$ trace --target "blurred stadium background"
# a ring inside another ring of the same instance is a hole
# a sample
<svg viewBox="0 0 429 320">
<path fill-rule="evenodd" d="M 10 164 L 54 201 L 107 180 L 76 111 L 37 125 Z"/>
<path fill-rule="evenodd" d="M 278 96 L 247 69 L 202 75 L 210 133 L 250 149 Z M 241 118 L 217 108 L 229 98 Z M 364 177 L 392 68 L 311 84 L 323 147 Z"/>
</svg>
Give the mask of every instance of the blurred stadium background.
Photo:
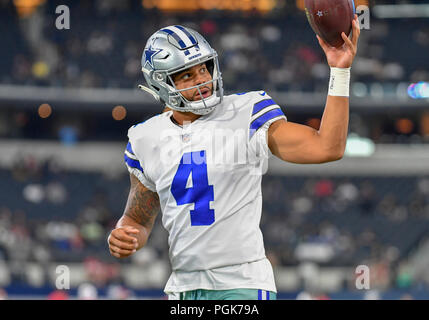
<svg viewBox="0 0 429 320">
<path fill-rule="evenodd" d="M 0 55 L 0 297 L 7 299 L 84 299 L 164 299 L 163 288 L 170 272 L 166 235 L 159 218 L 146 248 L 127 259 L 117 260 L 109 255 L 106 239 L 123 210 L 128 192 L 129 178 L 123 160 L 128 127 L 162 111 L 147 94 L 137 90 L 137 85 L 143 82 L 140 66 L 141 53 L 148 36 L 163 25 L 184 24 L 200 31 L 218 51 L 227 94 L 253 90 L 266 90 L 282 107 L 289 120 L 318 128 L 327 91 L 329 69 L 303 11 L 303 0 L 211 0 L 203 1 L 155 0 L 75 0 L 71 1 L 27 0 L 0 0 L 0 24 L 2 49 Z M 315 166 L 292 165 L 273 160 L 263 183 L 264 204 L 261 224 L 268 256 L 274 266 L 280 299 L 429 299 L 429 96 L 426 82 L 429 78 L 429 5 L 422 1 L 356 1 L 356 6 L 365 5 L 370 7 L 370 30 L 363 30 L 352 74 L 350 132 L 346 155 L 340 162 Z M 59 30 L 55 27 L 56 9 L 60 4 L 70 7 L 70 30 Z M 370 290 L 357 290 L 355 269 L 359 264 L 370 267 Z M 70 290 L 57 291 L 55 286 L 59 264 L 70 269 Z"/>
</svg>

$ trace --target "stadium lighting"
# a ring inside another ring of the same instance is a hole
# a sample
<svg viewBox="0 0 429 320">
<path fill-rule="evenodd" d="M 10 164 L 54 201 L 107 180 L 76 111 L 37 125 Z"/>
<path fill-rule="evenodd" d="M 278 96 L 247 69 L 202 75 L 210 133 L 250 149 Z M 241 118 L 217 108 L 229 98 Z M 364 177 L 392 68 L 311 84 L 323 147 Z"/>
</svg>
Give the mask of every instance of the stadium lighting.
<svg viewBox="0 0 429 320">
<path fill-rule="evenodd" d="M 409 96 L 414 99 L 428 99 L 429 97 L 429 82 L 417 82 L 419 83 L 414 83 L 410 84 L 407 91 Z"/>
<path fill-rule="evenodd" d="M 178 0 L 142 0 L 142 4 L 143 8 L 148 9 L 156 8 L 165 11 L 187 11 L 208 10 L 245 11 L 249 11 L 254 9 L 261 12 L 267 12 L 271 11 L 278 6 L 280 7 L 283 5 L 283 1 L 275 0 L 248 0 L 244 1 L 238 0 L 209 0 L 205 1 L 191 0 L 186 1 Z"/>
<path fill-rule="evenodd" d="M 126 116 L 127 112 L 125 107 L 121 105 L 117 105 L 119 106 L 115 106 L 112 110 L 112 116 L 114 120 L 119 121 L 123 120 Z"/>
<path fill-rule="evenodd" d="M 52 107 L 48 104 L 44 103 L 40 105 L 38 109 L 38 115 L 41 116 L 39 117 L 44 119 L 49 117 L 52 113 Z"/>
<path fill-rule="evenodd" d="M 345 155 L 351 157 L 368 157 L 374 154 L 375 150 L 375 146 L 374 142 L 370 139 L 361 137 L 354 133 L 350 133 L 348 137 L 346 146 Z"/>
<path fill-rule="evenodd" d="M 22 18 L 24 18 L 32 14 L 38 7 L 46 2 L 46 0 L 14 0 L 13 3 L 15 6 L 19 16 Z"/>
</svg>

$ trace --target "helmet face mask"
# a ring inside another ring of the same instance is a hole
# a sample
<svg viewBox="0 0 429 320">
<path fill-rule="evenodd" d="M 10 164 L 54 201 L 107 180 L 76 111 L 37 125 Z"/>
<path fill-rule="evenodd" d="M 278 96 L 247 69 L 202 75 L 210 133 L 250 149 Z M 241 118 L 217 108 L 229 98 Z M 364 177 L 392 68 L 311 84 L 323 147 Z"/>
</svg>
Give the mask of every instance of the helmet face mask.
<svg viewBox="0 0 429 320">
<path fill-rule="evenodd" d="M 223 98 L 223 85 L 216 51 L 212 49 L 206 40 L 194 30 L 179 26 L 170 26 L 160 30 L 150 37 L 146 45 L 142 58 L 142 70 L 149 88 L 141 88 L 150 93 L 158 100 L 162 101 L 171 109 L 183 112 L 191 112 L 197 114 L 207 114 L 214 110 L 215 106 L 221 102 Z M 181 89 L 177 89 L 172 76 L 202 63 L 206 64 L 207 69 L 211 75 L 211 80 L 191 87 Z M 191 101 L 187 100 L 182 94 L 183 91 L 191 90 L 196 89 L 201 100 Z M 201 93 L 201 88 L 207 87 L 211 82 L 213 85 L 212 95 L 205 99 Z"/>
</svg>

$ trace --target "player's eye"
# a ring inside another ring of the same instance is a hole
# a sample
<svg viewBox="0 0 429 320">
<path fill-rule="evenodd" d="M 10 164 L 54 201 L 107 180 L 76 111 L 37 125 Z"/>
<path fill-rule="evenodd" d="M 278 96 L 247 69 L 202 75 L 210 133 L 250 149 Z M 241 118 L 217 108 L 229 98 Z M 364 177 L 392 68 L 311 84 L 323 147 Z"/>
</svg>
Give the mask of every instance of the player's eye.
<svg viewBox="0 0 429 320">
<path fill-rule="evenodd" d="M 191 73 L 185 73 L 185 74 L 181 76 L 181 79 L 185 80 L 189 79 L 191 75 L 189 74 Z"/>
</svg>

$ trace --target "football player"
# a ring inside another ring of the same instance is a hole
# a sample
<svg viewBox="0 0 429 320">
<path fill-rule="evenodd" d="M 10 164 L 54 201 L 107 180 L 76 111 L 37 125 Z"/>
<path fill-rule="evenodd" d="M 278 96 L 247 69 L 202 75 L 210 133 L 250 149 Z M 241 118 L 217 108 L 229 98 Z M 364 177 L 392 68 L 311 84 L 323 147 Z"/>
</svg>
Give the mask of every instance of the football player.
<svg viewBox="0 0 429 320">
<path fill-rule="evenodd" d="M 129 141 L 125 151 L 125 162 L 130 174 L 131 187 L 124 212 L 108 239 L 110 253 L 117 258 L 127 257 L 146 245 L 158 212 L 162 211 L 162 223 L 168 232 L 169 256 L 173 271 L 164 289 L 170 299 L 275 299 L 277 293 L 271 264 L 266 258 L 260 224 L 262 204 L 261 181 L 269 156 L 273 155 L 285 161 L 304 164 L 324 163 L 341 159 L 344 154 L 348 129 L 350 69 L 356 53 L 360 30 L 356 16 L 353 22 L 353 34 L 350 39 L 343 33 L 344 45 L 339 48 L 330 47 L 324 40 L 318 37 L 319 43 L 325 53 L 331 72 L 328 95 L 319 130 L 288 121 L 282 110 L 266 92 L 261 91 L 224 95 L 217 53 L 201 35 L 192 29 L 178 25 L 166 27 L 153 34 L 148 40 L 142 56 L 142 70 L 148 86 L 143 89 L 151 94 L 167 108 L 164 112 L 130 128 L 128 132 Z"/>
</svg>

